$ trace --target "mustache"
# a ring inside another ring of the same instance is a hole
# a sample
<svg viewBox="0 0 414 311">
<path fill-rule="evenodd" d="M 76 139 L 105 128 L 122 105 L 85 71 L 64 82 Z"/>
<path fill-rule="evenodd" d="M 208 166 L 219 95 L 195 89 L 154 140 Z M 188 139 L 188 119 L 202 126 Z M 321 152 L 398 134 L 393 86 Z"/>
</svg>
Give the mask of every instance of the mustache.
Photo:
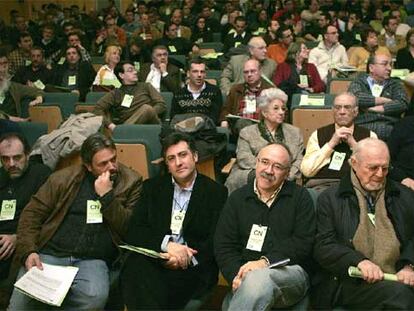
<svg viewBox="0 0 414 311">
<path fill-rule="evenodd" d="M 262 172 L 261 171 L 260 176 L 272 182 L 276 180 L 276 176 L 270 174 L 266 172 Z"/>
</svg>

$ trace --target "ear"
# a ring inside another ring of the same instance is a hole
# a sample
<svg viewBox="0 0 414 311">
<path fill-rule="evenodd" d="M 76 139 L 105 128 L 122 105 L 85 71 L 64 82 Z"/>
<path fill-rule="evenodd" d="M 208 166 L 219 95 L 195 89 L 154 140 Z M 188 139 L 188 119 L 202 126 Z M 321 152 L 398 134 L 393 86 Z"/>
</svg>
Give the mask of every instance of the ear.
<svg viewBox="0 0 414 311">
<path fill-rule="evenodd" d="M 198 162 L 198 152 L 194 152 L 193 156 L 194 154 L 194 159 L 197 164 Z"/>
<path fill-rule="evenodd" d="M 121 73 L 120 71 L 119 76 L 122 80 L 124 80 L 124 73 Z"/>
<path fill-rule="evenodd" d="M 350 165 L 352 169 L 354 169 L 356 164 L 356 160 L 354 156 L 351 156 L 349 160 L 349 165 Z"/>
<path fill-rule="evenodd" d="M 90 172 L 92 172 L 92 168 L 90 164 L 88 164 L 84 163 L 85 168 Z"/>
</svg>

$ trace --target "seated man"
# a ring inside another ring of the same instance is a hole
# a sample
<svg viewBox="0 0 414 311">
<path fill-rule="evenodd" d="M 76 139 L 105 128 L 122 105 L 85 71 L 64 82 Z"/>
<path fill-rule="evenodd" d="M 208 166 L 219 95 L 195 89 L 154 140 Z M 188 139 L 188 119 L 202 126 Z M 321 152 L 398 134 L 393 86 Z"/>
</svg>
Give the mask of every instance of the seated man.
<svg viewBox="0 0 414 311">
<path fill-rule="evenodd" d="M 319 43 L 317 47 L 313 48 L 310 52 L 308 62 L 314 64 L 317 68 L 321 78 L 326 84 L 329 75 L 336 66 L 341 66 L 348 65 L 348 59 L 345 47 L 338 42 L 339 35 L 338 30 L 335 26 L 330 25 L 323 29 L 323 40 Z"/>
<path fill-rule="evenodd" d="M 396 31 L 398 26 L 398 22 L 397 18 L 390 16 L 385 16 L 382 23 L 385 33 L 378 36 L 379 45 L 387 47 L 391 53 L 392 57 L 396 57 L 398 50 L 404 48 L 407 44 L 405 37 L 400 35 L 396 34 Z"/>
<path fill-rule="evenodd" d="M 119 62 L 115 68 L 114 72 L 118 79 L 123 85 L 118 89 L 114 89 L 99 100 L 93 113 L 104 116 L 104 125 L 112 131 L 113 131 L 116 125 L 121 124 L 159 124 L 161 115 L 165 112 L 166 108 L 165 102 L 161 95 L 148 83 L 138 81 L 137 73 L 134 65 L 129 62 Z"/>
<path fill-rule="evenodd" d="M 276 36 L 277 37 L 279 41 L 277 44 L 273 44 L 268 47 L 267 53 L 269 58 L 273 60 L 278 64 L 280 64 L 286 61 L 287 56 L 287 52 L 290 46 L 294 40 L 292 30 L 287 26 L 282 24 L 277 31 Z"/>
<path fill-rule="evenodd" d="M 233 85 L 227 98 L 226 102 L 221 111 L 220 115 L 221 127 L 229 127 L 228 121 L 226 119 L 226 115 L 231 114 L 245 118 L 249 118 L 259 120 L 259 113 L 257 105 L 257 97 L 259 97 L 262 90 L 273 87 L 273 86 L 262 77 L 262 69 L 259 61 L 255 59 L 251 59 L 246 61 L 243 68 L 243 72 L 245 83 L 241 83 Z"/>
<path fill-rule="evenodd" d="M 4 115 L 10 120 L 15 122 L 26 121 L 27 119 L 22 118 L 24 108 L 22 102 L 24 98 L 30 98 L 34 99 L 28 104 L 32 106 L 43 103 L 43 92 L 39 89 L 11 81 L 11 77 L 9 73 L 9 64 L 8 59 L 4 51 L 0 51 L 0 114 Z"/>
<path fill-rule="evenodd" d="M 190 299 L 202 297 L 217 282 L 218 270 L 213 251 L 213 237 L 217 220 L 227 197 L 227 191 L 225 187 L 196 172 L 196 164 L 198 157 L 193 140 L 187 134 L 173 133 L 166 137 L 163 143 L 163 155 L 169 171 L 169 175 L 153 178 L 144 182 L 142 199 L 138 201 L 129 226 L 126 242 L 133 245 L 160 251 L 165 261 L 144 256 L 139 254 L 131 253 L 126 262 L 121 275 L 121 284 L 125 303 L 128 310 L 143 309 L 182 309 Z"/>
<path fill-rule="evenodd" d="M 198 113 L 206 115 L 213 120 L 215 124 L 219 124 L 219 117 L 222 105 L 222 96 L 219 88 L 205 81 L 206 73 L 206 64 L 201 60 L 194 59 L 189 62 L 187 74 L 188 78 L 188 82 L 186 86 L 174 94 L 171 110 L 171 120 L 176 114 L 193 113 Z"/>
<path fill-rule="evenodd" d="M 408 104 L 408 98 L 400 80 L 398 79 L 391 79 L 390 75 L 392 67 L 392 61 L 390 56 L 385 54 L 377 54 L 369 57 L 367 67 L 368 73 L 361 74 L 349 85 L 349 92 L 353 94 L 358 98 L 359 106 L 359 114 L 356 119 L 355 123 L 374 131 L 381 139 L 386 140 L 392 131 L 393 124 L 401 118 L 401 114 L 407 110 Z"/>
<path fill-rule="evenodd" d="M 66 88 L 79 95 L 79 101 L 85 101 L 86 95 L 88 93 L 96 75 L 96 73 L 94 69 L 90 63 L 85 61 L 81 61 L 81 54 L 79 49 L 73 46 L 66 48 L 66 58 L 63 64 L 57 65 L 54 71 L 55 78 L 54 79 L 54 84 L 58 86 Z"/>
<path fill-rule="evenodd" d="M 17 234 L 19 238 L 17 245 L 16 258 L 17 262 L 24 263 L 19 272 L 19 278 L 28 270 L 35 266 L 42 270 L 42 263 L 64 266 L 74 266 L 80 268 L 63 303 L 63 308 L 80 310 L 101 309 L 105 306 L 109 290 L 109 267 L 119 253 L 115 244 L 123 240 L 132 210 L 140 194 L 142 178 L 134 171 L 116 161 L 116 146 L 113 141 L 98 133 L 87 137 L 81 148 L 82 163 L 54 172 L 47 181 L 32 198 L 21 215 Z M 46 306 L 14 289 L 8 310 L 44 309 Z M 100 213 L 94 212 L 98 206 Z"/>
<path fill-rule="evenodd" d="M 50 170 L 46 165 L 35 163 L 30 163 L 29 158 L 30 148 L 24 136 L 17 133 L 7 133 L 0 137 L 0 158 L 2 165 L 0 172 L 0 199 L 1 203 L 0 210 L 0 280 L 7 278 L 12 258 L 16 245 L 16 235 L 18 220 L 23 209 L 42 184 L 43 184 L 50 174 Z"/>
<path fill-rule="evenodd" d="M 387 178 L 390 157 L 387 146 L 384 142 L 374 138 L 367 138 L 357 143 L 350 160 L 352 170 L 342 178 L 340 183 L 321 194 L 318 201 L 318 229 L 314 251 L 315 258 L 324 269 L 319 277 L 320 282 L 315 289 L 315 303 L 317 308 L 330 309 L 339 306 L 349 309 L 372 310 L 411 310 L 414 305 L 414 272 L 412 266 L 414 262 L 413 242 L 414 232 L 414 210 L 411 205 L 414 200 L 413 191 Z M 349 266 L 359 267 L 363 280 L 354 280 L 347 275 Z M 397 282 L 384 280 L 384 273 L 396 274 Z"/>
<path fill-rule="evenodd" d="M 17 45 L 18 47 L 9 54 L 8 57 L 10 64 L 10 70 L 13 75 L 20 67 L 28 65 L 30 62 L 30 52 L 33 45 L 32 35 L 28 32 L 23 32 L 18 35 L 18 41 Z"/>
<path fill-rule="evenodd" d="M 228 95 L 232 86 L 235 84 L 243 83 L 244 81 L 243 67 L 246 61 L 250 59 L 254 59 L 260 62 L 261 67 L 263 76 L 270 82 L 276 69 L 276 62 L 273 60 L 268 58 L 266 55 L 267 50 L 265 41 L 260 37 L 252 37 L 248 44 L 249 55 L 238 55 L 232 56 L 227 66 L 223 69 L 222 74 L 220 80 L 220 88 L 223 94 Z"/>
<path fill-rule="evenodd" d="M 30 52 L 31 64 L 21 67 L 17 71 L 17 73 L 13 76 L 12 80 L 16 82 L 30 86 L 38 87 L 36 88 L 40 89 L 44 89 L 46 84 L 53 84 L 53 71 L 46 66 L 45 62 L 43 49 L 39 47 L 33 47 Z"/>
<path fill-rule="evenodd" d="M 160 45 L 164 46 L 168 48 L 168 52 L 173 55 L 186 55 L 190 52 L 191 46 L 190 41 L 182 37 L 177 37 L 177 32 L 178 28 L 176 24 L 170 22 L 165 25 L 164 32 L 164 36 L 156 41 L 154 45 Z"/>
<path fill-rule="evenodd" d="M 229 197 L 218 222 L 214 240 L 216 258 L 220 269 L 225 278 L 232 287 L 232 292 L 225 301 L 222 309 L 227 309 L 226 305 L 229 300 L 228 310 L 267 310 L 273 307 L 285 308 L 294 305 L 305 296 L 310 285 L 308 273 L 310 264 L 315 231 L 315 219 L 313 202 L 307 190 L 287 180 L 291 163 L 290 153 L 285 145 L 275 143 L 262 148 L 257 157 L 256 172 L 256 177 L 254 181 L 233 192 Z M 269 265 L 285 259 L 290 259 L 289 263 L 281 269 L 269 269 Z"/>
<path fill-rule="evenodd" d="M 349 169 L 348 159 L 350 158 L 353 149 L 359 140 L 369 137 L 378 137 L 375 133 L 365 128 L 355 125 L 354 121 L 358 114 L 358 100 L 352 93 L 343 93 L 336 96 L 332 107 L 334 123 L 320 128 L 313 132 L 308 141 L 305 155 L 301 163 L 301 171 L 305 177 L 310 179 L 306 183 L 306 187 L 311 187 L 320 192 L 334 184 L 338 183 L 340 179 Z"/>
<path fill-rule="evenodd" d="M 173 64 L 169 63 L 168 56 L 169 52 L 165 46 L 155 46 L 152 51 L 152 59 L 153 63 L 146 63 L 142 65 L 139 71 L 139 76 L 138 80 L 142 82 L 146 82 L 151 84 L 158 92 L 163 92 L 167 91 L 171 92 L 175 92 L 179 89 L 180 85 L 180 77 L 179 68 Z"/>
<path fill-rule="evenodd" d="M 236 48 L 240 45 L 247 45 L 252 36 L 248 29 L 247 28 L 247 21 L 245 17 L 243 16 L 239 16 L 235 18 L 234 25 L 233 29 L 225 36 L 223 41 L 224 43 L 224 52 L 228 52 L 230 48 Z"/>
</svg>

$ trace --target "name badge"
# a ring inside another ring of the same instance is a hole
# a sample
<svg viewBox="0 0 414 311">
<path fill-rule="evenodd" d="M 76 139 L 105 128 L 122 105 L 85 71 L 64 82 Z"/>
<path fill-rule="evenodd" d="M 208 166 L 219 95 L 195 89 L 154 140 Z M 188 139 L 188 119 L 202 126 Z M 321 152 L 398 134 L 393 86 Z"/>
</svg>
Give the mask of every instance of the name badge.
<svg viewBox="0 0 414 311">
<path fill-rule="evenodd" d="M 303 86 L 307 87 L 309 86 L 308 81 L 308 76 L 306 75 L 300 75 L 300 84 L 305 85 Z"/>
<path fill-rule="evenodd" d="M 137 72 L 138 71 L 140 70 L 140 63 L 138 62 L 134 62 L 134 66 Z"/>
<path fill-rule="evenodd" d="M 39 78 L 38 80 L 34 82 L 34 86 L 39 89 L 43 90 L 45 87 L 45 86 L 41 80 Z"/>
<path fill-rule="evenodd" d="M 0 104 L 4 104 L 3 103 L 5 99 L 5 96 L 3 94 L 1 95 L 0 96 Z"/>
<path fill-rule="evenodd" d="M 169 45 L 169 48 L 170 52 L 174 52 L 173 53 L 177 52 L 176 47 L 171 45 L 170 47 Z"/>
<path fill-rule="evenodd" d="M 260 225 L 253 224 L 251 230 L 249 238 L 247 244 L 246 249 L 247 249 L 260 252 L 262 249 L 263 244 L 266 236 L 267 230 L 267 226 L 258 226 Z"/>
<path fill-rule="evenodd" d="M 25 65 L 27 66 L 31 65 L 32 61 L 31 63 L 31 60 L 25 60 Z"/>
<path fill-rule="evenodd" d="M 101 211 L 101 204 L 99 201 L 91 200 L 87 200 L 87 215 L 86 222 L 87 224 L 91 224 L 102 223 L 103 221 L 103 217 Z"/>
<path fill-rule="evenodd" d="M 255 113 L 256 111 L 256 98 L 253 96 L 246 96 L 245 99 L 245 112 L 248 113 Z"/>
<path fill-rule="evenodd" d="M 68 85 L 71 86 L 76 85 L 76 77 L 74 74 L 73 76 L 69 76 L 68 79 Z"/>
<path fill-rule="evenodd" d="M 362 41 L 361 36 L 360 34 L 355 34 L 355 39 L 359 41 Z"/>
<path fill-rule="evenodd" d="M 125 94 L 122 102 L 121 105 L 123 107 L 129 108 L 131 106 L 134 96 L 132 95 Z"/>
<path fill-rule="evenodd" d="M 346 157 L 346 153 L 342 153 L 338 152 L 335 151 L 332 157 L 330 164 L 328 168 L 332 170 L 339 171 L 341 168 Z"/>
<path fill-rule="evenodd" d="M 319 34 L 316 40 L 318 41 L 322 41 L 323 39 L 322 35 L 320 34 Z"/>
<path fill-rule="evenodd" d="M 243 43 L 237 41 L 236 43 L 235 41 L 234 47 L 236 47 L 236 48 Z"/>
<path fill-rule="evenodd" d="M 0 214 L 0 221 L 11 220 L 13 220 L 15 216 L 16 208 L 16 200 L 3 200 L 2 202 Z"/>
<path fill-rule="evenodd" d="M 380 97 L 381 94 L 383 89 L 383 86 L 376 84 L 374 84 L 371 91 L 373 96 L 376 97 Z"/>
<path fill-rule="evenodd" d="M 65 61 L 65 57 L 61 57 L 58 62 L 59 65 L 62 65 Z"/>
<path fill-rule="evenodd" d="M 371 222 L 375 228 L 375 214 L 371 213 L 368 213 L 368 217 Z"/>
<path fill-rule="evenodd" d="M 170 228 L 173 234 L 179 235 L 181 232 L 183 223 L 185 216 L 185 212 L 183 211 L 173 211 L 171 219 L 171 223 Z"/>
</svg>

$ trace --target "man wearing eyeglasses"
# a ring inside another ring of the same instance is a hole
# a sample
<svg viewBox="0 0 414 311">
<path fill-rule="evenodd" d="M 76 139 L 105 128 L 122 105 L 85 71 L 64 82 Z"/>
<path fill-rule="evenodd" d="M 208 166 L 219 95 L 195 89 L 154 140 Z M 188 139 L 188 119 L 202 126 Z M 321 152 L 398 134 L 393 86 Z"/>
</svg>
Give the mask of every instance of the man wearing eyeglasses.
<svg viewBox="0 0 414 311">
<path fill-rule="evenodd" d="M 334 68 L 348 65 L 348 59 L 345 47 L 338 42 L 339 35 L 338 30 L 335 26 L 329 25 L 322 30 L 323 39 L 318 45 L 310 51 L 309 56 L 308 62 L 314 64 L 317 68 L 321 78 L 325 83 L 327 82 L 328 74 L 333 72 Z"/>
<path fill-rule="evenodd" d="M 346 309 L 373 310 L 411 310 L 414 305 L 414 251 L 413 246 L 414 228 L 413 224 L 414 214 L 412 207 L 414 192 L 410 189 L 387 178 L 390 158 L 388 148 L 383 141 L 373 138 L 367 138 L 358 142 L 354 148 L 350 161 L 351 171 L 342 178 L 339 184 L 322 193 L 318 200 L 317 234 L 314 249 L 314 257 L 323 269 L 314 279 L 319 281 L 313 286 L 314 309 L 330 309 L 340 306 Z M 357 267 L 362 275 L 362 280 L 349 277 L 347 269 L 351 266 Z M 395 281 L 384 280 L 386 273 L 394 275 Z"/>
<path fill-rule="evenodd" d="M 367 73 L 359 75 L 349 86 L 349 91 L 357 97 L 359 102 L 359 113 L 355 121 L 355 123 L 375 132 L 380 139 L 387 140 L 395 123 L 401 118 L 401 114 L 407 110 L 408 106 L 408 98 L 400 80 L 391 79 L 390 75 L 392 68 L 392 61 L 390 56 L 385 54 L 379 54 L 368 57 Z"/>
<path fill-rule="evenodd" d="M 280 308 L 286 308 L 294 305 L 301 301 L 306 294 L 309 287 L 309 271 L 315 231 L 315 218 L 312 200 L 306 189 L 287 180 L 291 163 L 291 154 L 287 147 L 283 144 L 274 143 L 262 148 L 257 157 L 255 180 L 245 186 L 234 191 L 228 199 L 218 222 L 215 237 L 215 254 L 219 267 L 225 278 L 232 287 L 232 291 L 225 300 L 223 304 L 223 310 L 267 310 L 273 307 Z M 274 269 L 268 266 L 286 259 L 290 259 L 283 267 Z"/>
<path fill-rule="evenodd" d="M 337 95 L 332 108 L 334 123 L 322 127 L 313 132 L 308 141 L 306 149 L 306 153 L 301 163 L 301 172 L 307 178 L 306 187 L 310 187 L 320 192 L 339 182 L 344 173 L 349 170 L 349 166 L 348 161 L 351 155 L 353 149 L 359 140 L 369 137 L 378 137 L 375 133 L 363 127 L 358 126 L 353 123 L 358 113 L 358 100 L 353 94 L 345 92 Z"/>
<path fill-rule="evenodd" d="M 123 84 L 119 89 L 115 89 L 101 98 L 97 103 L 93 113 L 104 116 L 104 124 L 109 130 L 113 131 L 118 124 L 159 124 L 161 115 L 166 111 L 166 105 L 164 99 L 160 94 L 150 83 L 138 82 L 137 72 L 133 64 L 129 62 L 120 62 L 115 68 L 114 72 L 118 79 Z"/>
</svg>

